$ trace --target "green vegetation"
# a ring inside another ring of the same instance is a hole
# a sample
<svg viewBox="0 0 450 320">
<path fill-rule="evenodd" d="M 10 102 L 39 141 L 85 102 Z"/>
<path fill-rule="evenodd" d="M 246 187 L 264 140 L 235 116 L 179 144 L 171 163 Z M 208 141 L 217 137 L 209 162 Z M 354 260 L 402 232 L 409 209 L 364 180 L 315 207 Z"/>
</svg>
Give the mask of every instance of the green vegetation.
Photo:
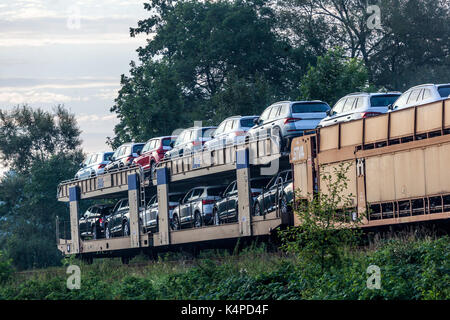
<svg viewBox="0 0 450 320">
<path fill-rule="evenodd" d="M 4 251 L 5 256 L 11 259 L 14 267 L 18 269 L 40 268 L 49 266 L 60 265 L 61 255 L 55 244 L 55 216 L 64 217 L 67 213 L 66 204 L 57 201 L 55 196 L 58 182 L 72 178 L 82 160 L 80 134 L 74 115 L 69 113 L 65 108 L 59 106 L 52 112 L 46 112 L 40 109 L 33 109 L 27 106 L 15 107 L 11 112 L 0 111 L 0 152 L 1 160 L 6 162 L 12 170 L 0 178 L 0 249 Z"/>
<path fill-rule="evenodd" d="M 0 288 L 0 299 L 450 299 L 450 237 L 443 237 L 438 239 L 415 239 L 409 238 L 385 240 L 372 245 L 371 249 L 345 250 L 340 265 L 332 265 L 322 273 L 320 262 L 299 265 L 296 257 L 269 253 L 262 247 L 231 255 L 222 254 L 220 259 L 199 258 L 191 264 L 186 263 L 181 259 L 174 261 L 161 260 L 142 265 L 142 260 L 134 262 L 127 266 L 121 265 L 119 260 L 99 260 L 90 265 L 85 265 L 78 261 L 70 261 L 81 266 L 81 290 L 67 290 L 66 285 L 67 276 L 64 268 L 53 268 L 31 274 L 17 274 L 5 282 Z M 381 270 L 381 290 L 369 289 L 365 285 L 369 275 L 366 272 L 368 265 L 378 265 Z"/>
<path fill-rule="evenodd" d="M 341 163 L 330 170 L 322 169 L 320 179 L 321 187 L 327 192 L 319 192 L 307 195 L 308 201 L 300 201 L 294 211 L 298 217 L 300 226 L 293 226 L 279 232 L 283 244 L 281 248 L 297 257 L 298 265 L 302 266 L 314 263 L 321 265 L 320 272 L 341 265 L 345 251 L 358 245 L 362 231 L 357 227 L 362 218 L 356 216 L 354 195 L 347 191 L 349 180 L 347 176 L 351 167 L 350 163 Z M 297 199 L 301 199 L 300 190 L 297 190 Z"/>
</svg>

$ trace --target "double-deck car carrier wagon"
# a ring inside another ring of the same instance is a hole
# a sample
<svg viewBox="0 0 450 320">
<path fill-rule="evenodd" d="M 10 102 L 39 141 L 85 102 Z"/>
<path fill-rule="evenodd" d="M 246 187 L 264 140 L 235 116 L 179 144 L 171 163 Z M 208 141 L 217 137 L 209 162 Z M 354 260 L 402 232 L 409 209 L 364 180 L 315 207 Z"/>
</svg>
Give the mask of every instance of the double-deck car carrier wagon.
<svg viewBox="0 0 450 320">
<path fill-rule="evenodd" d="M 82 180 L 73 180 L 62 182 L 58 187 L 57 196 L 59 201 L 70 202 L 70 239 L 57 239 L 59 250 L 65 254 L 72 254 L 90 256 L 127 255 L 142 249 L 160 251 L 171 247 L 190 244 L 202 244 L 206 242 L 270 235 L 272 231 L 279 227 L 290 223 L 290 215 L 283 216 L 279 209 L 257 217 L 251 215 L 251 200 L 250 177 L 254 177 L 267 173 L 276 174 L 279 169 L 289 168 L 288 154 L 281 153 L 275 140 L 268 137 L 241 145 L 227 146 L 217 150 L 200 152 L 164 161 L 159 164 L 154 179 L 145 181 L 143 171 L 136 167 L 113 171 L 94 177 Z M 168 192 L 186 192 L 193 187 L 201 185 L 213 185 L 229 183 L 237 180 L 238 198 L 238 218 L 236 223 L 232 223 L 177 230 L 170 229 Z M 79 222 L 80 200 L 127 197 L 129 201 L 129 220 L 130 236 L 95 240 L 81 240 L 79 234 Z M 149 194 L 156 194 L 158 201 L 158 231 L 143 233 L 138 211 L 145 207 L 145 201 Z"/>
<path fill-rule="evenodd" d="M 124 255 L 141 250 L 158 251 L 189 244 L 215 243 L 226 240 L 268 235 L 281 226 L 300 224 L 292 212 L 283 213 L 278 209 L 261 216 L 252 216 L 251 209 L 250 177 L 273 173 L 292 166 L 294 189 L 299 191 L 295 200 L 306 199 L 317 191 L 326 192 L 326 187 L 320 177 L 322 172 L 326 172 L 342 163 L 349 163 L 347 193 L 353 196 L 354 211 L 361 217 L 362 228 L 428 221 L 448 221 L 450 215 L 450 99 L 441 101 L 318 129 L 316 133 L 296 138 L 292 141 L 289 157 L 279 150 L 277 141 L 269 137 L 235 146 L 226 146 L 218 150 L 201 152 L 160 162 L 153 180 L 145 181 L 143 172 L 137 167 L 109 172 L 92 178 L 62 182 L 58 187 L 57 199 L 70 203 L 70 239 L 57 239 L 59 250 L 66 254 L 93 256 Z M 195 186 L 228 183 L 236 179 L 239 202 L 237 223 L 233 223 L 178 230 L 170 230 L 168 192 L 186 191 Z M 95 240 L 81 240 L 79 234 L 79 209 L 81 200 L 124 197 L 128 196 L 130 215 L 130 236 Z M 158 232 L 143 232 L 139 218 L 139 210 L 144 207 L 147 195 L 156 193 L 158 200 Z"/>
</svg>

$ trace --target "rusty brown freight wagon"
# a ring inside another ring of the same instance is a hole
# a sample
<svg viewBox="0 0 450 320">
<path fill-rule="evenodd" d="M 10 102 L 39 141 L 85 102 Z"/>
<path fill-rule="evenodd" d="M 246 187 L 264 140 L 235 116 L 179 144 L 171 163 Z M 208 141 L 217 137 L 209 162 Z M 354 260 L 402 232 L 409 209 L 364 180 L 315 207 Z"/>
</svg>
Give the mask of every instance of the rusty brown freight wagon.
<svg viewBox="0 0 450 320">
<path fill-rule="evenodd" d="M 327 171 L 343 162 L 350 163 L 350 169 L 347 177 L 349 181 L 347 192 L 354 195 L 354 204 L 362 220 L 363 227 L 367 227 L 433 220 L 450 219 L 450 98 L 442 101 L 401 110 L 378 116 L 335 125 L 319 129 L 315 135 L 296 138 L 292 141 L 290 158 L 294 172 L 294 188 L 300 191 L 299 196 L 305 198 L 316 190 L 325 191 L 320 178 L 322 172 Z"/>
</svg>

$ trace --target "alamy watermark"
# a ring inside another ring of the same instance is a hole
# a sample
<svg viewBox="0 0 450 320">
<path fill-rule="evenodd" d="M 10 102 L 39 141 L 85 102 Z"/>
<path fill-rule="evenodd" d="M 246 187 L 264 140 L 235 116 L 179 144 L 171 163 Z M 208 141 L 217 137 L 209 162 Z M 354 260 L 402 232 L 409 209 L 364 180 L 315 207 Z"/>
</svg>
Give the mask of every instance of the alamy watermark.
<svg viewBox="0 0 450 320">
<path fill-rule="evenodd" d="M 81 11 L 79 6 L 77 5 L 73 5 L 68 8 L 68 16 L 66 24 L 68 29 L 73 30 L 77 30 L 81 28 Z"/>
<path fill-rule="evenodd" d="M 371 290 L 377 289 L 381 289 L 381 272 L 380 268 L 376 265 L 369 265 L 366 271 L 369 276 L 366 282 L 367 288 Z"/>
<path fill-rule="evenodd" d="M 77 289 L 75 290 L 79 290 L 81 287 L 81 270 L 79 266 L 77 265 L 69 265 L 65 273 L 70 275 L 67 279 L 66 283 L 67 289 L 72 290 Z"/>
<path fill-rule="evenodd" d="M 381 10 L 379 6 L 377 5 L 367 5 L 366 13 L 370 15 L 368 19 L 367 20 L 367 27 L 371 30 L 380 30 L 382 29 L 381 24 Z"/>
</svg>

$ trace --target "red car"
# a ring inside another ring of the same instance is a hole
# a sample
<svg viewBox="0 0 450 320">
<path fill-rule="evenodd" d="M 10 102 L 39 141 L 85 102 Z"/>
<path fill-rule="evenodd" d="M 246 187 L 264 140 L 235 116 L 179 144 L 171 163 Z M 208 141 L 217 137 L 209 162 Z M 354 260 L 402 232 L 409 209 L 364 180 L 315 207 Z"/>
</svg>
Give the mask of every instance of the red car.
<svg viewBox="0 0 450 320">
<path fill-rule="evenodd" d="M 175 141 L 177 137 L 175 136 L 166 136 L 162 137 L 158 137 L 149 139 L 143 148 L 140 156 L 134 159 L 134 163 L 142 167 L 146 173 L 154 172 L 155 167 L 158 162 L 163 159 L 166 152 L 172 149 L 170 145 L 171 141 Z"/>
</svg>

